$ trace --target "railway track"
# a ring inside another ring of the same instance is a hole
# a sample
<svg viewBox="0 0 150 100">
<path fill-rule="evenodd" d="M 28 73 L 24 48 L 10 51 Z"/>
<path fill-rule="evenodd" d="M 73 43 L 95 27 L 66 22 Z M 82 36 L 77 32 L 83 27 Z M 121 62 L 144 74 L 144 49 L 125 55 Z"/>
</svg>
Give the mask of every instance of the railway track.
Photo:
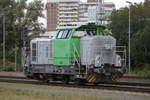
<svg viewBox="0 0 150 100">
<path fill-rule="evenodd" d="M 44 85 L 57 86 L 64 87 L 79 88 L 94 89 L 98 89 L 113 90 L 111 91 L 115 90 L 120 91 L 137 92 L 144 93 L 149 93 L 150 95 L 150 83 L 139 83 L 123 82 L 116 82 L 104 83 L 104 82 L 95 86 L 95 85 L 87 83 L 88 84 L 82 85 L 75 85 L 74 83 L 64 84 L 60 82 L 54 82 L 48 83 L 40 81 L 28 79 L 24 77 L 16 77 L 4 76 L 0 76 L 0 82 L 16 83 L 30 84 L 39 85 Z"/>
<path fill-rule="evenodd" d="M 122 79 L 137 79 L 150 80 L 150 77 L 146 77 L 136 76 L 123 76 Z M 28 78 L 21 76 L 23 77 L 19 76 L 0 76 L 0 78 L 5 78 L 3 77 L 7 78 L 11 78 L 12 77 L 13 78 L 26 79 Z"/>
</svg>

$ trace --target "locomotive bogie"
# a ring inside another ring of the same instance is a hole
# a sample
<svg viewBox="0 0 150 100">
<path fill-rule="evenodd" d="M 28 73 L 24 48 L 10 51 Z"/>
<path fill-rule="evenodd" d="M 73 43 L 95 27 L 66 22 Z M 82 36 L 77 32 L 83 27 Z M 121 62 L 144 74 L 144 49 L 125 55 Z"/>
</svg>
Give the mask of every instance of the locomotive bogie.
<svg viewBox="0 0 150 100">
<path fill-rule="evenodd" d="M 56 66 L 44 65 L 32 65 L 30 71 L 31 69 L 32 73 L 43 73 L 47 74 L 45 73 L 56 74 L 61 74 L 72 75 L 77 74 L 76 70 L 78 69 L 74 67 L 75 68 L 69 67 L 71 66 L 65 67 Z"/>
</svg>

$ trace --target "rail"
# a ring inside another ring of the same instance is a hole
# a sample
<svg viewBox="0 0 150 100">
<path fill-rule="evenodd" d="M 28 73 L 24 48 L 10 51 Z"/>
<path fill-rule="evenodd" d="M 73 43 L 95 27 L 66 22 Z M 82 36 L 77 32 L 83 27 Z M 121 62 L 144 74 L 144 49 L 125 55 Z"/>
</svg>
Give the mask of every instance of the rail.
<svg viewBox="0 0 150 100">
<path fill-rule="evenodd" d="M 83 85 L 77 85 L 74 83 L 73 82 L 68 84 L 64 84 L 60 82 L 52 82 L 48 83 L 40 81 L 34 80 L 24 78 L 20 77 L 22 78 L 17 77 L 16 79 L 16 77 L 12 77 L 0 76 L 0 82 L 15 83 L 27 84 L 42 85 L 47 85 L 56 86 L 63 87 L 74 88 L 78 88 L 83 89 L 81 88 L 92 89 L 102 89 L 109 90 L 124 91 L 133 92 L 146 93 L 150 94 L 150 83 L 146 84 L 147 83 L 138 83 L 124 82 L 110 83 L 112 82 L 108 83 L 101 83 L 97 85 L 96 86 L 92 84 L 86 83 Z"/>
</svg>

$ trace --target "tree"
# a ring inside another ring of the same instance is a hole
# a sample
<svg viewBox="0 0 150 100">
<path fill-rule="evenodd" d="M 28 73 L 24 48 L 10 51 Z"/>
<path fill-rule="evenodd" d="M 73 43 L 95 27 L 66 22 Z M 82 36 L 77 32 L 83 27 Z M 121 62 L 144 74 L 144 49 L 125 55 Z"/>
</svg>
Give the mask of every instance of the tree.
<svg viewBox="0 0 150 100">
<path fill-rule="evenodd" d="M 39 17 L 44 17 L 43 13 L 42 15 L 43 7 L 44 6 L 41 1 L 42 0 L 36 0 L 33 2 L 31 2 L 28 4 L 27 5 L 25 0 L 21 0 L 20 2 L 17 2 L 16 11 L 17 9 L 15 29 L 18 33 L 19 31 L 20 36 L 18 35 L 18 39 L 20 40 L 16 40 L 19 42 L 17 43 L 20 48 L 22 46 L 21 39 L 21 37 L 20 39 L 21 35 L 20 33 L 22 33 L 23 29 L 23 27 L 28 27 L 30 33 L 31 32 L 35 34 L 38 34 L 44 31 L 44 28 L 42 27 L 43 23 L 39 23 L 38 20 Z"/>
<path fill-rule="evenodd" d="M 39 17 L 44 17 L 42 13 L 44 6 L 42 2 L 41 1 L 43 0 L 34 0 L 33 2 L 27 3 L 27 0 L 18 0 L 20 1 L 12 0 L 0 0 L 0 34 L 0 48 L 2 48 L 2 40 L 3 35 L 2 30 L 2 16 L 5 16 L 6 21 L 5 26 L 6 24 L 6 49 L 7 55 L 6 55 L 8 60 L 13 61 L 14 59 L 14 50 L 15 46 L 19 47 L 20 49 L 23 45 L 23 42 L 21 38 L 21 35 L 23 27 L 28 27 L 30 33 L 31 32 L 37 35 L 45 30 L 44 29 L 43 26 L 42 28 L 43 23 L 39 23 L 38 20 Z M 2 49 L 0 52 L 1 53 Z"/>
<path fill-rule="evenodd" d="M 142 30 L 138 30 L 140 31 L 136 33 L 133 37 L 132 42 L 131 40 L 132 46 L 131 50 L 133 61 L 133 65 L 136 65 L 136 67 L 141 67 L 145 64 L 150 64 L 150 59 L 149 61 L 150 57 L 150 44 L 149 46 L 150 40 L 149 41 L 150 33 L 150 24 L 147 24 L 147 26 Z M 150 23 L 150 21 L 148 22 Z"/>
<path fill-rule="evenodd" d="M 141 65 L 146 64 L 150 64 L 150 61 L 148 60 L 150 57 L 149 51 L 150 45 L 149 47 L 150 39 L 149 41 L 150 33 L 150 29 L 149 31 L 150 23 L 150 2 L 148 1 L 144 2 L 146 3 L 136 4 L 132 5 L 131 8 L 131 57 L 132 63 L 130 64 L 134 67 L 141 67 Z M 119 45 L 123 45 L 128 46 L 128 13 L 129 9 L 127 8 L 122 8 L 118 10 L 114 10 L 110 18 L 111 22 L 111 23 L 109 26 L 109 27 L 112 31 L 114 37 L 116 37 L 118 44 Z"/>
</svg>

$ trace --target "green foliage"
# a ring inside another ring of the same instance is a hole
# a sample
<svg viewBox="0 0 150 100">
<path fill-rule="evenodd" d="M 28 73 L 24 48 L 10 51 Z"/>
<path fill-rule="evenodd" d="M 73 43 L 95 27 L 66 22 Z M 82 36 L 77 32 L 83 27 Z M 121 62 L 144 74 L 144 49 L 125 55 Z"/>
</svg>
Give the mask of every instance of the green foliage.
<svg viewBox="0 0 150 100">
<path fill-rule="evenodd" d="M 133 76 L 131 75 L 136 76 L 150 77 L 150 64 L 143 64 L 145 65 L 141 65 L 141 67 L 136 69 L 127 75 Z"/>
<path fill-rule="evenodd" d="M 3 61 L 4 60 L 0 59 L 0 69 L 3 68 L 5 69 L 6 68 L 10 69 L 11 68 L 15 68 L 15 63 L 11 62 L 7 60 L 6 59 L 5 68 L 3 67 Z"/>
<path fill-rule="evenodd" d="M 148 0 L 147 2 L 139 4 L 135 4 L 131 6 L 131 59 L 132 69 L 134 66 L 134 68 L 138 67 L 139 68 L 141 67 L 144 68 L 140 65 L 150 64 L 150 44 L 149 46 L 150 40 L 149 41 L 150 33 L 150 3 Z M 114 10 L 111 17 L 110 16 L 111 22 L 111 23 L 109 26 L 112 31 L 113 35 L 117 38 L 118 45 L 123 45 L 128 46 L 128 13 L 129 9 L 127 8 L 122 8 L 118 10 Z"/>
<path fill-rule="evenodd" d="M 127 41 L 126 43 L 127 39 L 126 40 L 127 36 L 127 33 L 126 35 L 127 31 L 127 28 L 128 25 L 127 22 L 128 24 L 127 19 L 128 14 L 127 16 L 128 9 L 126 8 L 123 9 L 125 10 L 115 11 L 113 12 L 111 20 L 112 19 L 113 20 L 110 27 L 112 29 L 112 33 L 116 33 L 114 34 L 113 34 L 118 40 L 119 45 L 125 44 L 126 45 Z"/>
<path fill-rule="evenodd" d="M 136 66 L 141 67 L 142 64 L 150 64 L 150 59 L 149 61 L 150 57 L 150 44 L 149 46 L 150 40 L 149 41 L 150 34 L 150 24 L 148 25 L 142 30 L 141 30 L 134 35 L 132 41 L 131 40 L 132 45 L 132 49 L 131 47 L 132 52 L 130 53 L 132 53 L 132 57 L 134 60 L 134 65 L 138 65 Z"/>
<path fill-rule="evenodd" d="M 14 0 L 0 0 L 0 17 L 1 15 L 0 22 L 1 20 L 0 26 L 0 30 L 2 30 L 2 16 L 5 16 L 6 22 L 6 43 L 9 49 L 15 47 L 15 45 L 16 43 L 18 47 L 22 47 L 21 34 L 22 30 L 24 26 L 28 27 L 30 30 L 30 32 L 38 34 L 41 32 L 43 32 L 44 28 L 42 27 L 43 23 L 39 23 L 38 20 L 39 17 L 44 17 L 42 13 L 44 4 L 42 4 L 41 0 L 33 0 L 35 1 L 28 4 L 27 5 L 27 0 L 19 0 L 19 2 L 17 2 Z M 0 36 L 2 37 L 2 31 L 0 31 Z M 2 39 L 1 37 L 0 39 L 0 43 L 2 43 Z"/>
<path fill-rule="evenodd" d="M 141 76 L 150 77 L 150 64 L 146 64 L 142 66 L 144 68 L 140 68 L 137 72 L 138 75 Z"/>
<path fill-rule="evenodd" d="M 38 36 L 39 33 L 44 32 L 45 29 L 41 26 L 43 26 L 43 23 L 39 23 L 38 20 L 39 17 L 44 17 L 42 13 L 44 5 L 43 6 L 42 0 L 34 0 L 33 2 L 27 3 L 27 0 L 0 0 L 0 35 L 0 54 L 2 54 L 2 50 L 3 34 L 3 19 L 5 15 L 5 23 L 6 29 L 5 27 L 6 32 L 5 37 L 6 35 L 6 58 L 9 62 L 10 61 L 14 60 L 14 50 L 16 46 L 20 49 L 22 48 L 23 44 L 23 42 L 21 38 L 21 35 L 23 27 L 28 27 L 30 31 L 29 32 L 34 34 L 36 34 L 32 36 Z M 2 55 L 0 55 L 0 58 L 2 58 Z M 28 41 L 28 40 L 29 39 L 25 40 Z"/>
</svg>

